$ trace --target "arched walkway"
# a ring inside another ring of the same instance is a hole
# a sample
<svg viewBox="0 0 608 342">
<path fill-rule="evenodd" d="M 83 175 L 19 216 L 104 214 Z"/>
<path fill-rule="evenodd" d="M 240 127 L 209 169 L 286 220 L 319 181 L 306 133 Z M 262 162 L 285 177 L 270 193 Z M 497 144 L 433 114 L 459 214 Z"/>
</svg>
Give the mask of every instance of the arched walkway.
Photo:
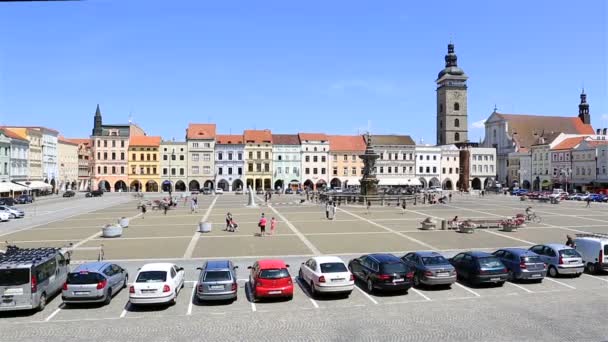
<svg viewBox="0 0 608 342">
<path fill-rule="evenodd" d="M 77 190 L 77 183 L 76 181 L 72 181 L 70 188 L 72 190 Z"/>
<path fill-rule="evenodd" d="M 522 183 L 522 187 L 525 189 L 530 190 L 531 186 L 530 182 L 528 180 L 524 180 Z"/>
<path fill-rule="evenodd" d="M 340 179 L 336 178 L 334 178 L 330 181 L 330 185 L 332 189 L 335 188 L 341 188 L 341 183 Z"/>
<path fill-rule="evenodd" d="M 165 192 L 172 192 L 173 190 L 173 186 L 171 181 L 167 180 L 166 180 L 162 182 L 162 191 Z"/>
<path fill-rule="evenodd" d="M 449 179 L 445 179 L 442 186 L 442 189 L 447 190 L 453 190 L 453 184 L 451 180 Z"/>
<path fill-rule="evenodd" d="M 194 180 L 193 180 L 189 182 L 189 191 L 199 191 L 200 189 L 200 185 L 198 181 Z"/>
<path fill-rule="evenodd" d="M 206 180 L 204 184 L 204 188 L 212 189 L 214 188 L 214 184 L 213 181 L 209 180 Z"/>
<path fill-rule="evenodd" d="M 472 185 L 471 185 L 473 190 L 480 190 L 481 188 L 481 180 L 478 178 L 474 178 L 472 181 Z"/>
<path fill-rule="evenodd" d="M 115 181 L 114 190 L 115 192 L 119 192 L 117 191 L 121 190 L 124 192 L 128 191 L 128 190 L 127 186 L 125 182 L 121 180 L 120 180 L 116 182 Z"/>
<path fill-rule="evenodd" d="M 239 179 L 237 179 L 233 181 L 232 185 L 232 189 L 233 191 L 240 190 L 242 191 L 243 189 L 243 182 Z"/>
<path fill-rule="evenodd" d="M 419 180 L 420 180 L 421 186 L 423 189 L 426 188 L 427 188 L 427 183 L 426 178 L 425 180 L 422 176 Z"/>
<path fill-rule="evenodd" d="M 314 190 L 314 183 L 309 179 L 304 182 L 304 187 L 311 191 Z"/>
<path fill-rule="evenodd" d="M 254 190 L 263 189 L 264 189 L 263 186 L 263 180 L 261 179 L 255 179 L 255 186 Z"/>
<path fill-rule="evenodd" d="M 140 181 L 136 180 L 135 180 L 131 182 L 130 186 L 131 192 L 138 192 L 142 190 L 142 186 Z"/>
<path fill-rule="evenodd" d="M 110 191 L 110 185 L 107 181 L 103 180 L 101 180 L 98 185 L 98 189 L 101 190 L 108 192 Z"/>
<path fill-rule="evenodd" d="M 295 189 L 296 189 L 300 188 L 300 184 L 299 180 L 294 179 L 292 180 L 291 180 L 289 184 L 290 188 Z"/>
<path fill-rule="evenodd" d="M 278 180 L 276 181 L 275 181 L 274 185 L 274 189 L 279 190 L 283 189 L 284 185 L 284 181 L 282 180 Z"/>
<path fill-rule="evenodd" d="M 256 190 L 254 180 L 250 178 L 249 178 L 247 179 L 246 180 L 246 185 L 247 189 L 252 188 L 250 189 Z"/>
<path fill-rule="evenodd" d="M 187 191 L 186 190 L 186 186 L 184 182 L 180 180 L 176 182 L 175 186 L 175 190 L 179 192 Z"/>
<path fill-rule="evenodd" d="M 484 189 L 485 189 L 494 185 L 494 180 L 490 177 L 489 177 L 484 180 Z"/>
<path fill-rule="evenodd" d="M 320 179 L 322 180 L 317 181 L 316 185 L 316 189 L 324 189 L 327 185 L 327 184 L 324 180 Z"/>
<path fill-rule="evenodd" d="M 229 183 L 225 180 L 223 179 L 219 181 L 217 185 L 217 188 L 221 189 L 226 192 L 229 191 Z"/>
<path fill-rule="evenodd" d="M 434 177 L 430 179 L 429 183 L 429 187 L 439 187 L 441 184 L 439 180 L 435 177 Z"/>
<path fill-rule="evenodd" d="M 267 178 L 263 180 L 263 185 L 265 190 L 267 189 L 271 189 L 272 185 L 271 183 L 271 179 Z"/>
<path fill-rule="evenodd" d="M 158 185 L 155 181 L 151 180 L 150 180 L 146 183 L 145 190 L 146 188 L 146 192 L 159 192 Z"/>
</svg>

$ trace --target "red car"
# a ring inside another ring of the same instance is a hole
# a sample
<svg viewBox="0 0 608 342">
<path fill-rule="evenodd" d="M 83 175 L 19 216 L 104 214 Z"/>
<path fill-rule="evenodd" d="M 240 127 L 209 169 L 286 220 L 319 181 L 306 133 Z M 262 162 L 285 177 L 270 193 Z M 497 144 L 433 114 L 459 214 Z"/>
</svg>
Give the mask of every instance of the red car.
<svg viewBox="0 0 608 342">
<path fill-rule="evenodd" d="M 256 261 L 253 266 L 248 267 L 251 271 L 249 280 L 250 284 L 250 287 L 254 301 L 263 297 L 284 297 L 289 299 L 293 299 L 293 293 L 294 289 L 293 282 L 288 270 L 289 265 L 285 264 L 283 260 L 269 259 Z"/>
</svg>

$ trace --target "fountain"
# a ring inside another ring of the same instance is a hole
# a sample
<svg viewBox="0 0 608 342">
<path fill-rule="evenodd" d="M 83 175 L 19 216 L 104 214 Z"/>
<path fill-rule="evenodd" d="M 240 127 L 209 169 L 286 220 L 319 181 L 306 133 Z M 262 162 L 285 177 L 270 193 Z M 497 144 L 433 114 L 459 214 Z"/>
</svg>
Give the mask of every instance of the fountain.
<svg viewBox="0 0 608 342">
<path fill-rule="evenodd" d="M 373 196 L 377 195 L 378 190 L 377 188 L 379 181 L 376 177 L 376 172 L 375 167 L 376 161 L 380 156 L 373 149 L 371 136 L 368 131 L 366 138 L 366 149 L 364 154 L 358 156 L 363 160 L 364 166 L 363 173 L 363 177 L 360 181 L 361 190 L 360 191 L 362 196 Z"/>
<path fill-rule="evenodd" d="M 255 202 L 254 194 L 251 186 L 249 186 L 248 189 L 248 202 L 247 207 L 258 207 L 256 203 Z"/>
</svg>

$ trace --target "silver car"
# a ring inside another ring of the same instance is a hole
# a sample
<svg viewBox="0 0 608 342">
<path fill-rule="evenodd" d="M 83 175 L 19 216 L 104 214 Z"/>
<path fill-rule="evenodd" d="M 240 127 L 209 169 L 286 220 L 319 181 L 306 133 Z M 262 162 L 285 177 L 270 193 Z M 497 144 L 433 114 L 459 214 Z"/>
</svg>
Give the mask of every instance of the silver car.
<svg viewBox="0 0 608 342">
<path fill-rule="evenodd" d="M 201 270 L 196 290 L 196 299 L 201 301 L 208 300 L 237 300 L 237 278 L 235 270 L 239 267 L 234 265 L 230 260 L 216 260 L 206 262 L 204 266 L 196 269 Z"/>
<path fill-rule="evenodd" d="M 573 275 L 577 277 L 581 275 L 584 270 L 584 266 L 581 255 L 574 249 L 562 244 L 548 244 L 544 245 L 537 245 L 530 248 L 529 250 L 535 253 L 540 257 L 542 261 L 548 265 L 548 276 L 555 277 L 566 274 Z"/>
<path fill-rule="evenodd" d="M 3 211 L 8 213 L 11 219 L 18 218 L 23 218 L 25 215 L 24 211 L 15 207 L 3 205 L 0 205 L 0 211 Z"/>
<path fill-rule="evenodd" d="M 86 303 L 102 303 L 106 305 L 110 303 L 114 295 L 127 286 L 128 280 L 128 272 L 118 265 L 107 262 L 94 262 L 80 265 L 73 271 L 68 274 L 67 280 L 63 286 L 62 296 L 63 302 L 67 304 Z"/>
</svg>

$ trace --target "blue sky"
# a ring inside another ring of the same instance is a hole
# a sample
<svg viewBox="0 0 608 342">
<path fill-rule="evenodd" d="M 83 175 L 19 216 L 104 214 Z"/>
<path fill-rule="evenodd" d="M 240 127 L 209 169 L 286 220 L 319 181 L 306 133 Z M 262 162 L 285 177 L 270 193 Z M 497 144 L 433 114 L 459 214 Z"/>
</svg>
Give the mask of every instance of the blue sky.
<svg viewBox="0 0 608 342">
<path fill-rule="evenodd" d="M 608 127 L 608 8 L 604 0 L 574 1 L 559 0 L 465 1 L 280 1 L 90 0 L 83 2 L 49 3 L 0 3 L 0 124 L 44 125 L 58 129 L 67 137 L 84 137 L 90 135 L 96 103 L 100 104 L 106 123 L 125 123 L 131 115 L 149 134 L 182 140 L 188 122 L 216 122 L 220 133 L 237 133 L 246 128 L 268 128 L 278 133 L 313 132 L 352 134 L 369 126 L 375 134 L 409 134 L 428 143 L 435 143 L 435 78 L 444 65 L 447 44 L 452 37 L 460 65 L 469 76 L 469 138 L 477 142 L 484 130 L 473 126 L 489 116 L 496 103 L 500 112 L 575 116 L 583 84 L 588 95 L 594 127 Z"/>
</svg>

